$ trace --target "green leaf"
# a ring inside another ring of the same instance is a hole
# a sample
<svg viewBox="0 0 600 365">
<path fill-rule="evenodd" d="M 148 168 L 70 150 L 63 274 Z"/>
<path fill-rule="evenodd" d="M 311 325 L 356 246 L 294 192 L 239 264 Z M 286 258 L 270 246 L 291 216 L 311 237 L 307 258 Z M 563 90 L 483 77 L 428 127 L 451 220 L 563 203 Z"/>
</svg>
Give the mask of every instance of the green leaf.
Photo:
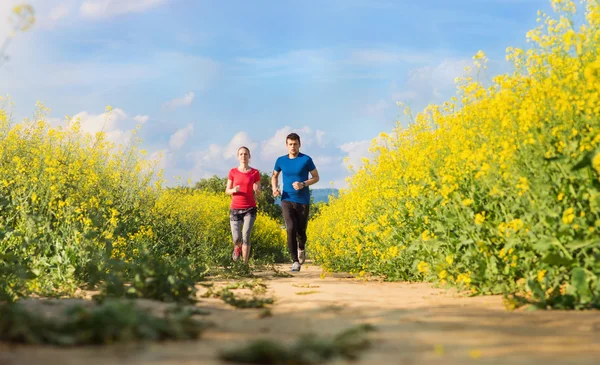
<svg viewBox="0 0 600 365">
<path fill-rule="evenodd" d="M 546 238 L 548 239 L 542 239 L 532 245 L 534 249 L 535 250 L 539 253 L 546 253 L 553 246 L 552 243 L 552 239 Z"/>
<path fill-rule="evenodd" d="M 594 158 L 597 152 L 597 150 L 593 150 L 593 151 L 588 152 L 578 163 L 571 168 L 572 171 L 575 171 L 591 166 L 593 158 Z"/>
<path fill-rule="evenodd" d="M 565 159 L 565 156 L 561 155 L 560 156 L 548 157 L 550 158 L 544 157 L 544 159 L 548 162 L 550 162 L 557 161 Z"/>
<path fill-rule="evenodd" d="M 488 265 L 489 272 L 495 275 L 498 274 L 497 261 L 496 257 L 495 256 L 491 256 L 489 262 L 489 267 Z"/>
<path fill-rule="evenodd" d="M 586 280 L 586 275 L 584 269 L 577 267 L 572 270 L 572 284 L 576 289 L 577 293 L 581 299 L 581 300 L 586 302 L 590 300 L 592 296 Z"/>
<path fill-rule="evenodd" d="M 545 293 L 541 286 L 537 280 L 529 280 L 528 283 L 529 288 L 532 290 L 533 295 L 535 299 L 540 300 L 541 304 L 545 304 L 546 300 Z"/>
<path fill-rule="evenodd" d="M 561 266 L 568 267 L 575 263 L 576 263 L 576 261 L 565 257 L 558 252 L 551 252 L 549 253 L 543 257 L 542 261 L 547 264 L 551 266 Z"/>
<path fill-rule="evenodd" d="M 590 247 L 596 245 L 600 245 L 600 241 L 596 240 L 598 239 L 592 239 L 594 240 L 579 241 L 581 240 L 575 241 L 570 242 L 566 244 L 565 243 L 565 247 L 571 250 L 575 250 L 583 248 Z"/>
</svg>

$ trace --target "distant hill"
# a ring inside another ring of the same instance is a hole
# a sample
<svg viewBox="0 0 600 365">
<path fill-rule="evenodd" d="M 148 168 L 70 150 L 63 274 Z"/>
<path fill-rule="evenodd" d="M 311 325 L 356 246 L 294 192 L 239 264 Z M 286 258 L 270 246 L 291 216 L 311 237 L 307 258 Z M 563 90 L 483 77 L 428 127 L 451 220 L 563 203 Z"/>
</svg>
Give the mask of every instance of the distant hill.
<svg viewBox="0 0 600 365">
<path fill-rule="evenodd" d="M 338 189 L 328 188 L 323 188 L 321 189 L 312 189 L 312 195 L 315 203 L 320 202 L 325 202 L 327 203 L 329 199 L 329 195 L 333 195 L 333 196 L 337 197 L 339 193 Z"/>
<path fill-rule="evenodd" d="M 311 189 L 311 192 L 313 197 L 313 201 L 314 203 L 323 202 L 327 203 L 329 200 L 329 195 L 332 195 L 337 197 L 339 193 L 339 189 L 327 188 L 323 188 L 321 189 Z M 280 197 L 275 199 L 275 204 L 280 205 L 281 205 L 281 201 Z"/>
</svg>

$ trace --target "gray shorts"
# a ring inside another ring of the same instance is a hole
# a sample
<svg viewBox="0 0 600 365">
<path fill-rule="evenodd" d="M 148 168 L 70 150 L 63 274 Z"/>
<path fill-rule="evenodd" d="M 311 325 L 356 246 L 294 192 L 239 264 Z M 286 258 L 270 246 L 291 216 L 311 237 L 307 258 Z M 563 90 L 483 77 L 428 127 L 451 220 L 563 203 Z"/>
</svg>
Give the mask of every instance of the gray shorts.
<svg viewBox="0 0 600 365">
<path fill-rule="evenodd" d="M 250 245 L 250 237 L 252 228 L 254 223 L 256 219 L 257 210 L 256 206 L 251 208 L 243 209 L 230 209 L 230 221 L 232 236 L 234 244 L 242 243 L 244 245 Z"/>
</svg>

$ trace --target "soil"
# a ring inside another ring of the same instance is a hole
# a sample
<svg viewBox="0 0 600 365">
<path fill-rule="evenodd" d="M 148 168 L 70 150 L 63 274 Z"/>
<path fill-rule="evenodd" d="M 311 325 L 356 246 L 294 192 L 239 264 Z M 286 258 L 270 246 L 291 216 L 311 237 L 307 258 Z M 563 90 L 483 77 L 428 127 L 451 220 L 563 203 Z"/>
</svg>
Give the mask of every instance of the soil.
<svg viewBox="0 0 600 365">
<path fill-rule="evenodd" d="M 46 346 L 16 346 L 0 345 L 0 365 L 37 364 L 85 365 L 134 364 L 172 365 L 179 364 L 227 364 L 218 359 L 219 350 L 241 346 L 253 340 L 267 338 L 290 343 L 303 333 L 333 335 L 360 323 L 371 323 L 377 330 L 369 334 L 373 344 L 354 364 L 538 364 L 597 364 L 600 357 L 600 311 L 506 311 L 500 296 L 469 297 L 455 291 L 436 288 L 428 284 L 394 283 L 354 279 L 348 275 L 335 274 L 321 279 L 321 269 L 308 263 L 290 277 L 282 277 L 271 271 L 256 274 L 268 285 L 267 295 L 275 297 L 275 304 L 270 306 L 272 315 L 263 318 L 264 309 L 240 309 L 229 306 L 217 298 L 202 298 L 197 305 L 210 313 L 206 318 L 215 324 L 197 341 L 90 346 L 64 349 Z M 337 359 L 329 364 L 346 364 L 345 360 Z M 279 266 L 281 272 L 288 272 L 289 266 Z M 152 301 L 149 305 L 164 306 Z"/>
</svg>

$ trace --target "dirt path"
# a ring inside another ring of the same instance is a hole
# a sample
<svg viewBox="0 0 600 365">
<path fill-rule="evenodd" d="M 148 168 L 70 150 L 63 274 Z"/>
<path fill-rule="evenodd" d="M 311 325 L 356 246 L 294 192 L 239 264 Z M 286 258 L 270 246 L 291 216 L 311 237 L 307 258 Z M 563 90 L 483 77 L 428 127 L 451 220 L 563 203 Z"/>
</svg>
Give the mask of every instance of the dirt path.
<svg viewBox="0 0 600 365">
<path fill-rule="evenodd" d="M 260 274 L 272 295 L 276 298 L 271 317 L 260 318 L 261 309 L 235 309 L 214 298 L 202 300 L 199 305 L 211 313 L 208 317 L 217 325 L 206 332 L 200 340 L 186 343 L 153 344 L 70 349 L 19 347 L 10 349 L 0 346 L 0 365 L 33 364 L 93 365 L 102 364 L 225 364 L 216 358 L 220 349 L 243 344 L 252 339 L 265 338 L 292 341 L 300 334 L 309 332 L 332 335 L 359 323 L 372 323 L 378 330 L 369 335 L 374 341 L 374 346 L 363 354 L 357 364 L 535 364 L 597 364 L 600 357 L 600 312 L 553 312 L 547 311 L 525 312 L 506 312 L 499 297 L 462 297 L 451 292 L 433 288 L 426 284 L 363 282 L 340 275 L 321 279 L 319 268 L 306 264 L 300 272 L 291 277 L 275 277 L 272 272 Z M 341 359 L 329 364 L 344 364 Z M 288 270 L 288 266 L 282 266 L 281 271 Z"/>
</svg>

